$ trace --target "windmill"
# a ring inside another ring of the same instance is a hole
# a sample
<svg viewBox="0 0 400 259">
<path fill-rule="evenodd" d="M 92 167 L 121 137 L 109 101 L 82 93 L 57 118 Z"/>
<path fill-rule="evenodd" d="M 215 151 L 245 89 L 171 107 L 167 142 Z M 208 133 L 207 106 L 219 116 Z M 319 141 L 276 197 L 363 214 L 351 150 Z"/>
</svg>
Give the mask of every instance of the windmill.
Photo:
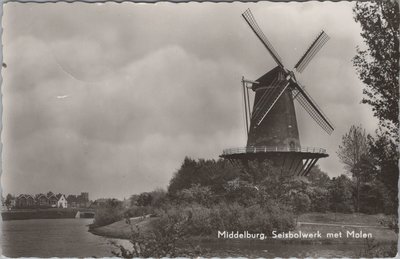
<svg viewBox="0 0 400 259">
<path fill-rule="evenodd" d="M 333 133 L 334 127 L 303 86 L 296 78 L 294 72 L 285 68 L 281 59 L 258 25 L 251 12 L 248 8 L 242 15 L 245 20 L 255 34 L 271 55 L 277 66 L 253 82 L 242 78 L 243 93 L 245 106 L 245 120 L 248 139 L 246 148 L 239 148 L 225 149 L 221 157 L 228 159 L 233 162 L 242 162 L 246 163 L 250 160 L 263 160 L 268 159 L 272 161 L 274 165 L 293 175 L 306 176 L 319 159 L 328 156 L 325 149 L 304 147 L 300 145 L 299 133 L 297 124 L 294 100 L 298 102 L 318 125 L 329 134 Z M 311 60 L 329 39 L 328 35 L 322 30 L 294 67 L 298 73 L 302 73 Z M 255 92 L 252 110 L 251 106 L 249 89 Z"/>
</svg>

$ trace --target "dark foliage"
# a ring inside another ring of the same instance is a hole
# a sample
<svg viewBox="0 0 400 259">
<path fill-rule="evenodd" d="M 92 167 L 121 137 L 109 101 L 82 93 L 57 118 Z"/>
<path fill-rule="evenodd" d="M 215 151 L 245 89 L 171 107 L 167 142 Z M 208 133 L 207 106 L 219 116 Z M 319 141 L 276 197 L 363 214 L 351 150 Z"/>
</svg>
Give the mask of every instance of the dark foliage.
<svg viewBox="0 0 400 259">
<path fill-rule="evenodd" d="M 185 246 L 179 245 L 179 242 L 187 238 L 188 236 L 188 229 L 186 225 L 188 224 L 188 216 L 184 213 L 173 211 L 169 211 L 165 212 L 160 212 L 160 219 L 154 222 L 154 226 L 150 232 L 146 233 L 142 232 L 141 227 L 131 225 L 131 236 L 130 241 L 132 245 L 130 249 L 115 243 L 112 244 L 119 249 L 117 251 L 113 251 L 112 254 L 119 257 L 128 258 L 147 258 L 152 257 L 156 258 L 167 257 L 171 258 L 176 257 L 194 257 L 200 254 L 200 248 L 193 246 L 190 242 Z"/>
<path fill-rule="evenodd" d="M 388 135 L 383 132 L 377 132 L 376 137 L 370 137 L 369 140 L 371 162 L 375 166 L 376 172 L 376 176 L 380 181 L 384 183 L 387 188 L 391 191 L 397 194 L 398 186 L 398 182 L 399 174 L 398 165 L 399 155 L 396 144 Z"/>
<path fill-rule="evenodd" d="M 367 48 L 363 50 L 357 47 L 357 55 L 353 58 L 353 63 L 357 70 L 359 77 L 365 85 L 363 92 L 365 96 L 361 101 L 368 104 L 372 107 L 375 116 L 379 119 L 381 126 L 387 128 L 395 138 L 398 138 L 397 133 L 399 126 L 399 110 L 398 106 L 399 94 L 399 82 L 398 78 L 399 74 L 399 30 L 400 18 L 398 1 L 394 0 L 377 1 L 375 0 L 370 2 L 357 2 L 355 8 L 353 9 L 355 21 L 361 25 L 362 31 L 361 35 L 364 39 Z"/>
<path fill-rule="evenodd" d="M 331 185 L 329 187 L 330 207 L 331 211 L 337 212 L 350 213 L 354 212 L 354 207 L 352 199 L 353 197 L 353 192 L 352 183 L 350 179 L 344 175 L 340 176 L 332 179 Z"/>
<path fill-rule="evenodd" d="M 379 182 L 383 183 L 383 185 L 385 196 L 385 203 L 384 212 L 390 214 L 397 214 L 398 202 L 398 190 L 399 170 L 398 163 L 399 159 L 399 155 L 396 144 L 392 138 L 388 134 L 381 131 L 377 131 L 376 137 L 369 137 L 370 155 L 370 161 L 366 161 L 373 166 L 373 173 L 375 182 Z"/>
<path fill-rule="evenodd" d="M 120 220 L 124 217 L 124 209 L 122 205 L 122 202 L 116 199 L 109 199 L 105 201 L 107 202 L 101 204 L 96 210 L 93 226 L 93 227 L 97 227 L 107 225 Z"/>
<path fill-rule="evenodd" d="M 181 167 L 175 174 L 171 180 L 168 189 L 168 194 L 173 197 L 177 195 L 179 191 L 190 188 L 195 185 L 208 186 L 212 192 L 217 195 L 223 193 L 223 186 L 225 183 L 238 177 L 239 173 L 238 169 L 226 160 L 203 160 L 203 159 L 196 161 L 192 159 L 186 157 Z"/>
</svg>

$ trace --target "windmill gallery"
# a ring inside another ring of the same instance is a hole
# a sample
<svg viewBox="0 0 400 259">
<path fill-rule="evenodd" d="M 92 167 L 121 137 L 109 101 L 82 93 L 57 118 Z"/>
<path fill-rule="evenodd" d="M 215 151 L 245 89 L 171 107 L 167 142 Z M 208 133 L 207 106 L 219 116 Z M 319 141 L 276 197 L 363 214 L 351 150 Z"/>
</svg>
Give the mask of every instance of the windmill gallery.
<svg viewBox="0 0 400 259">
<path fill-rule="evenodd" d="M 293 175 L 306 176 L 319 159 L 329 156 L 324 149 L 304 147 L 300 145 L 299 134 L 294 103 L 294 99 L 298 102 L 322 129 L 330 135 L 335 128 L 309 94 L 296 78 L 295 73 L 285 68 L 280 57 L 258 25 L 251 11 L 247 9 L 242 15 L 254 33 L 271 55 L 274 60 L 278 65 L 255 81 L 247 80 L 242 77 L 243 94 L 245 110 L 245 121 L 248 138 L 246 148 L 225 149 L 221 156 L 235 163 L 247 164 L 251 160 L 263 161 L 268 159 L 283 172 Z M 323 30 L 310 46 L 294 67 L 297 72 L 302 73 L 311 60 L 330 38 Z M 249 89 L 253 90 L 255 94 L 252 110 L 251 105 Z"/>
</svg>

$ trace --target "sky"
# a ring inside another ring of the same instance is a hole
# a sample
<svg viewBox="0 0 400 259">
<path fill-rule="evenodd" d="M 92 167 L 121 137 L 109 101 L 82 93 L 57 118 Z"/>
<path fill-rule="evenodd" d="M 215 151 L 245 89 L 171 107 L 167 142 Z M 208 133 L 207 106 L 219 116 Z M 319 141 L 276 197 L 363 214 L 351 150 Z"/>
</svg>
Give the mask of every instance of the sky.
<svg viewBox="0 0 400 259">
<path fill-rule="evenodd" d="M 343 166 L 335 155 L 342 136 L 353 125 L 361 125 L 371 134 L 377 127 L 377 121 L 373 116 L 369 106 L 361 104 L 363 86 L 356 74 L 351 61 L 355 54 L 357 45 L 363 46 L 360 27 L 352 18 L 352 2 L 312 2 L 303 3 L 168 3 L 146 4 L 123 3 L 91 4 L 82 3 L 30 4 L 8 3 L 4 5 L 2 42 L 4 61 L 8 67 L 2 70 L 3 117 L 2 144 L 3 171 L 1 179 L 3 194 L 37 193 L 50 191 L 70 194 L 88 191 L 91 199 L 106 197 L 126 198 L 133 194 L 166 187 L 186 156 L 193 158 L 217 159 L 224 148 L 246 146 L 242 96 L 240 80 L 242 76 L 254 80 L 276 66 L 272 58 L 241 17 L 241 13 L 250 7 L 258 23 L 281 57 L 285 66 L 291 69 L 322 29 L 330 36 L 330 40 L 310 63 L 303 73 L 296 76 L 336 127 L 334 133 L 328 136 L 298 104 L 296 109 L 302 146 L 326 148 L 330 156 L 318 162 L 320 168 L 332 177 L 344 173 Z"/>
</svg>

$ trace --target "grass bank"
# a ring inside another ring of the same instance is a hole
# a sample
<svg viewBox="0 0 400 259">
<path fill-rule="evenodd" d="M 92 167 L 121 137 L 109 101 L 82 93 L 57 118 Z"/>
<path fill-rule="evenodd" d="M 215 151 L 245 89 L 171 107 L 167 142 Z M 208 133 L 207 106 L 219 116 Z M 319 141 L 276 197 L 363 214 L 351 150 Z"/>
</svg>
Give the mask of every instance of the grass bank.
<svg viewBox="0 0 400 259">
<path fill-rule="evenodd" d="M 148 217 L 142 218 L 144 217 L 136 217 L 130 219 L 130 224 L 124 219 L 105 226 L 92 228 L 89 229 L 89 232 L 96 235 L 112 238 L 129 239 L 131 235 L 132 227 L 130 226 L 138 226 L 143 233 L 151 231 L 152 227 L 152 222 L 158 219 L 154 217 L 152 218 Z"/>
<path fill-rule="evenodd" d="M 77 215 L 78 209 L 64 208 L 47 208 L 45 209 L 26 209 L 6 211 L 1 212 L 2 219 L 5 221 L 10 220 L 15 220 L 36 219 L 46 219 L 69 218 L 73 218 Z"/>
</svg>

